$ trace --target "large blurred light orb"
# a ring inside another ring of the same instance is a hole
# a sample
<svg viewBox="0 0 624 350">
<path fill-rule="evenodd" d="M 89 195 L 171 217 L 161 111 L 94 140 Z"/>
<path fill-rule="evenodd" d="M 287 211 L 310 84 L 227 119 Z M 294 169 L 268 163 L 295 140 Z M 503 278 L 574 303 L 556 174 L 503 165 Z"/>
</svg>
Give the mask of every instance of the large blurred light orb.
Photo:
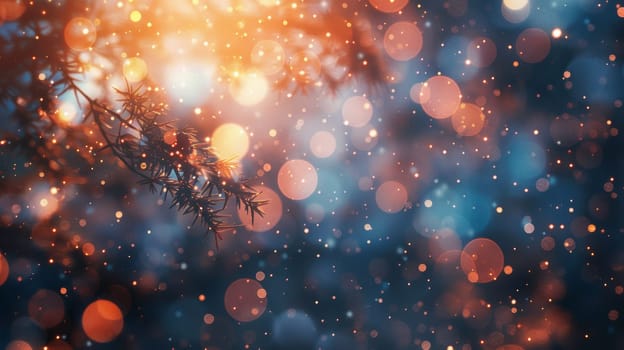
<svg viewBox="0 0 624 350">
<path fill-rule="evenodd" d="M 381 12 L 388 13 L 393 13 L 397 12 L 401 10 L 408 4 L 409 0 L 369 0 L 369 3 L 376 9 Z"/>
<path fill-rule="evenodd" d="M 148 68 L 146 62 L 142 58 L 136 57 L 132 57 L 125 60 L 122 67 L 122 72 L 126 80 L 131 83 L 136 83 L 142 81 L 146 77 L 148 72 Z"/>
<path fill-rule="evenodd" d="M 383 42 L 384 48 L 390 57 L 398 61 L 408 61 L 417 56 L 421 51 L 423 44 L 423 37 L 421 31 L 415 24 L 405 21 L 399 21 L 390 26 L 385 33 Z"/>
<path fill-rule="evenodd" d="M 367 97 L 363 96 L 353 96 L 346 99 L 342 107 L 342 116 L 345 123 L 347 125 L 358 128 L 367 125 L 371 119 L 373 114 L 373 108 L 371 103 Z"/>
<path fill-rule="evenodd" d="M 240 161 L 247 153 L 249 146 L 249 136 L 243 127 L 234 123 L 225 123 L 216 128 L 213 133 L 211 139 L 211 145 L 214 149 L 218 157 L 223 160 Z"/>
<path fill-rule="evenodd" d="M 278 186 L 281 192 L 288 198 L 295 200 L 302 200 L 307 198 L 314 193 L 318 184 L 318 177 L 317 172 L 313 165 L 305 160 L 297 159 L 287 161 L 283 164 L 278 173 L 277 178 Z"/>
<path fill-rule="evenodd" d="M 87 306 L 82 315 L 82 326 L 85 333 L 92 340 L 99 343 L 105 343 L 114 340 L 121 332 L 123 328 L 124 322 L 122 313 L 119 307 L 114 303 L 107 300 L 101 299 L 93 302 Z"/>
<path fill-rule="evenodd" d="M 430 97 L 425 101 L 421 101 L 421 105 L 424 111 L 430 116 L 435 119 L 444 119 L 450 117 L 457 111 L 460 106 L 462 97 L 460 89 L 456 82 L 452 78 L 445 76 L 434 76 L 426 81 L 421 90 L 428 89 L 425 94 Z"/>
<path fill-rule="evenodd" d="M 64 38 L 67 45 L 72 49 L 80 51 L 87 50 L 95 43 L 97 35 L 96 34 L 96 28 L 92 21 L 83 17 L 77 17 L 70 20 L 66 25 L 64 31 Z"/>
<path fill-rule="evenodd" d="M 240 322 L 249 322 L 258 319 L 265 312 L 267 305 L 267 292 L 258 281 L 251 279 L 244 278 L 236 280 L 229 285 L 225 292 L 224 299 L 225 308 L 228 314 L 234 319 Z"/>
</svg>

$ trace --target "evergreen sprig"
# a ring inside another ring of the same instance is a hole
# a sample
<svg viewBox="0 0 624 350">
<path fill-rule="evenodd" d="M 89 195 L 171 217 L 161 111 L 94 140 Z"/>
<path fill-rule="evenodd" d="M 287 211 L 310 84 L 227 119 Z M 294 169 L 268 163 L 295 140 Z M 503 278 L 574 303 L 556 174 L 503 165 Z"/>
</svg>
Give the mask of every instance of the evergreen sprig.
<svg viewBox="0 0 624 350">
<path fill-rule="evenodd" d="M 258 199 L 259 193 L 247 184 L 246 180 L 236 179 L 234 172 L 237 165 L 231 161 L 219 159 L 213 149 L 207 144 L 198 140 L 196 131 L 191 128 L 178 128 L 174 120 L 163 120 L 167 115 L 167 106 L 155 96 L 154 90 L 144 84 L 133 86 L 126 82 L 126 88 L 116 90 L 120 97 L 121 107 L 120 111 L 115 111 L 105 105 L 91 98 L 79 86 L 71 86 L 87 103 L 86 118 L 91 118 L 98 127 L 105 141 L 105 146 L 101 151 L 108 149 L 130 170 L 141 178 L 140 183 L 147 186 L 153 192 L 158 192 L 183 214 L 193 215 L 193 224 L 199 223 L 209 231 L 214 233 L 217 246 L 223 231 L 234 228 L 223 213 L 229 200 L 233 198 L 238 208 L 242 207 L 251 217 L 252 223 L 257 215 L 263 216 L 261 208 L 267 202 Z"/>
<path fill-rule="evenodd" d="M 160 194 L 183 213 L 191 215 L 218 238 L 223 230 L 232 227 L 222 210 L 232 198 L 254 218 L 262 213 L 258 195 L 244 180 L 240 180 L 232 162 L 218 158 L 211 147 L 198 139 L 195 130 L 179 127 L 174 120 L 169 120 L 165 99 L 147 84 L 131 85 L 113 92 L 107 88 L 111 77 L 120 76 L 122 63 L 128 52 L 148 52 L 162 29 L 168 27 L 173 16 L 158 16 L 159 8 L 145 10 L 144 16 L 154 23 L 148 27 L 114 17 L 107 2 L 67 0 L 15 2 L 21 11 L 2 24 L 0 38 L 0 121 L 4 125 L 0 134 L 0 191 L 27 191 L 30 183 L 41 180 L 41 174 L 56 186 L 74 183 L 88 183 L 96 163 L 108 151 L 139 177 L 142 184 Z M 220 7 L 188 14 L 185 20 L 191 26 L 204 29 L 206 47 L 197 45 L 190 54 L 204 55 L 208 51 L 220 69 L 218 81 L 236 84 L 233 71 L 258 68 L 250 57 L 250 48 L 259 40 L 272 40 L 281 44 L 284 50 L 282 66 L 278 73 L 270 77 L 277 92 L 302 93 L 318 88 L 334 92 L 361 76 L 367 86 L 377 86 L 387 80 L 384 59 L 370 23 L 374 10 L 358 0 L 350 0 L 339 5 L 328 2 L 302 2 L 296 6 L 284 3 L 268 8 L 259 5 L 246 11 Z M 64 27 L 75 17 L 98 18 L 97 41 L 86 51 L 71 50 L 64 42 Z M 72 92 L 78 101 L 85 102 L 84 119 L 81 123 L 63 121 L 59 114 L 60 97 Z M 91 65 L 100 71 L 100 76 L 89 82 L 103 88 L 97 99 L 85 92 L 80 81 Z M 30 172 L 19 170 L 18 156 L 26 160 Z M 108 63 L 99 67 L 95 60 Z M 121 107 L 114 107 L 117 96 Z"/>
</svg>

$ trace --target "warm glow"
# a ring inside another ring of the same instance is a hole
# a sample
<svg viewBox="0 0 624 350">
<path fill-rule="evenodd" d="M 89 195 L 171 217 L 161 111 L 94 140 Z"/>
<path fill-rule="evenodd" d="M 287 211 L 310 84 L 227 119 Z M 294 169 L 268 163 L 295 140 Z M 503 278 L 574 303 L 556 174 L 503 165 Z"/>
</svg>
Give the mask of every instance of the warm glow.
<svg viewBox="0 0 624 350">
<path fill-rule="evenodd" d="M 81 17 L 76 17 L 69 21 L 66 26 L 64 32 L 65 43 L 72 49 L 80 51 L 89 49 L 96 41 L 96 29 L 94 24 L 89 19 Z"/>
<path fill-rule="evenodd" d="M 397 12 L 404 8 L 408 4 L 409 0 L 369 0 L 370 4 L 376 9 L 382 12 L 388 13 L 392 13 Z"/>
<path fill-rule="evenodd" d="M 462 97 L 460 89 L 456 82 L 448 76 L 434 76 L 426 81 L 420 92 L 427 91 L 423 94 L 430 97 L 425 101 L 421 102 L 422 108 L 428 115 L 435 119 L 444 119 L 453 115 L 458 109 L 460 105 Z"/>
<path fill-rule="evenodd" d="M 423 44 L 423 37 L 421 31 L 415 24 L 405 21 L 401 21 L 393 24 L 389 27 L 384 36 L 384 47 L 389 56 L 395 60 L 400 61 L 408 61 L 417 56 L 421 51 Z"/>
<path fill-rule="evenodd" d="M 375 198 L 378 206 L 382 211 L 389 213 L 396 213 L 400 211 L 405 207 L 408 198 L 407 191 L 404 185 L 396 181 L 386 181 L 377 189 Z"/>
<path fill-rule="evenodd" d="M 101 299 L 93 302 L 87 306 L 82 315 L 82 326 L 85 333 L 89 338 L 96 342 L 103 343 L 109 342 L 116 338 L 121 332 L 123 328 L 124 322 L 122 313 L 119 307 L 114 303 L 107 300 Z"/>
<path fill-rule="evenodd" d="M 240 161 L 247 153 L 249 146 L 249 138 L 247 132 L 240 125 L 232 123 L 226 123 L 221 125 L 213 132 L 211 140 L 211 145 L 220 159 L 225 160 Z"/>
<path fill-rule="evenodd" d="M 287 197 L 294 200 L 302 200 L 308 198 L 316 189 L 318 182 L 318 176 L 316 170 L 312 164 L 304 160 L 298 159 L 294 159 L 286 162 L 282 165 L 278 173 L 277 178 L 278 186 L 281 192 Z"/>
<path fill-rule="evenodd" d="M 283 69 L 286 55 L 284 48 L 277 42 L 273 40 L 262 40 L 255 44 L 251 51 L 251 59 L 253 64 L 265 74 L 269 75 L 277 73 Z"/>
<path fill-rule="evenodd" d="M 358 128 L 367 125 L 371 118 L 373 114 L 373 110 L 371 102 L 364 96 L 352 96 L 345 101 L 342 107 L 342 116 L 345 123 L 347 125 Z"/>
<path fill-rule="evenodd" d="M 478 238 L 469 242 L 464 248 L 461 254 L 461 267 L 470 282 L 475 283 L 487 283 L 496 280 L 502 271 L 504 264 L 504 256 L 502 251 L 496 242 L 486 238 Z"/>
<path fill-rule="evenodd" d="M 261 209 L 264 215 L 254 215 L 253 225 L 251 216 L 249 212 L 245 211 L 244 206 L 240 206 L 238 209 L 238 215 L 243 225 L 249 230 L 256 232 L 265 232 L 271 230 L 281 220 L 283 209 L 282 201 L 278 194 L 270 188 L 265 186 L 257 186 L 253 188 L 260 194 L 255 198 L 259 201 L 266 201 L 266 205 L 262 205 Z"/>
<path fill-rule="evenodd" d="M 318 131 L 311 137 L 310 142 L 310 150 L 316 157 L 321 158 L 326 158 L 331 156 L 335 152 L 336 148 L 336 139 L 332 133 L 327 131 Z"/>
<path fill-rule="evenodd" d="M 267 292 L 260 283 L 252 279 L 238 279 L 230 284 L 226 290 L 224 298 L 225 309 L 231 317 L 240 322 L 249 322 L 257 319 L 263 314 L 267 306 Z"/>
<path fill-rule="evenodd" d="M 265 76 L 260 72 L 253 72 L 235 74 L 229 86 L 230 93 L 236 102 L 244 106 L 252 106 L 257 104 L 264 100 L 269 91 L 269 84 Z"/>
<path fill-rule="evenodd" d="M 122 71 L 125 78 L 129 82 L 134 83 L 139 82 L 147 76 L 148 70 L 146 62 L 141 58 L 137 57 L 133 57 L 125 60 L 122 67 Z"/>
<path fill-rule="evenodd" d="M 480 132 L 484 125 L 485 117 L 479 106 L 469 103 L 462 103 L 457 111 L 452 115 L 451 119 L 452 125 L 457 134 L 461 136 L 475 136 Z"/>
<path fill-rule="evenodd" d="M 524 8 L 529 5 L 529 0 L 503 0 L 503 5 L 507 8 L 514 11 L 520 10 Z"/>
</svg>

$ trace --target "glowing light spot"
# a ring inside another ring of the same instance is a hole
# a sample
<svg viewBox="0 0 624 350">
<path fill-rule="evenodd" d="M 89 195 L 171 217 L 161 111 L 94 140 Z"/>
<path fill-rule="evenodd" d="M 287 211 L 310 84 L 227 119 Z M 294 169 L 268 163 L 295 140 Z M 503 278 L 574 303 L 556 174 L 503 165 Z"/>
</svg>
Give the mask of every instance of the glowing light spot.
<svg viewBox="0 0 624 350">
<path fill-rule="evenodd" d="M 409 0 L 369 0 L 369 3 L 376 9 L 381 12 L 389 13 L 393 13 L 397 12 L 401 10 L 408 4 Z"/>
<path fill-rule="evenodd" d="M 278 173 L 277 178 L 278 186 L 281 192 L 288 198 L 295 200 L 302 200 L 309 197 L 316 189 L 318 182 L 318 176 L 315 168 L 308 161 L 297 159 L 286 161 L 283 165 L 282 165 Z"/>
<path fill-rule="evenodd" d="M 391 25 L 385 33 L 383 42 L 385 50 L 392 59 L 399 61 L 408 61 L 419 54 L 423 45 L 423 37 L 421 31 L 415 24 L 404 21 L 400 21 Z"/>
<path fill-rule="evenodd" d="M 529 16 L 531 8 L 529 0 L 512 0 L 506 1 L 504 0 L 501 5 L 501 12 L 503 16 L 508 22 L 513 23 L 520 23 L 526 20 Z"/>
<path fill-rule="evenodd" d="M 226 123 L 221 125 L 216 129 L 214 131 L 211 138 L 211 145 L 220 159 L 231 161 L 240 161 L 245 156 L 248 151 L 250 141 L 247 133 L 242 126 L 234 123 Z"/>
<path fill-rule="evenodd" d="M 343 119 L 347 125 L 358 128 L 367 125 L 371 118 L 373 114 L 373 110 L 371 102 L 364 96 L 352 96 L 345 101 L 342 107 L 342 115 Z"/>
<path fill-rule="evenodd" d="M 311 137 L 310 142 L 310 149 L 312 153 L 318 158 L 326 158 L 331 156 L 334 152 L 336 148 L 336 140 L 334 136 L 331 132 L 325 131 L 318 131 Z"/>
<path fill-rule="evenodd" d="M 237 77 L 233 79 L 229 86 L 230 93 L 236 102 L 244 106 L 252 106 L 257 104 L 264 100 L 269 91 L 269 84 L 265 76 L 260 72 L 253 71 L 241 74 Z"/>
<path fill-rule="evenodd" d="M 137 57 L 133 57 L 125 60 L 122 67 L 122 72 L 126 80 L 132 83 L 140 82 L 146 77 L 148 72 L 148 68 L 146 62 L 141 58 Z"/>
<path fill-rule="evenodd" d="M 63 98 L 61 99 L 57 109 L 57 115 L 60 120 L 64 123 L 70 124 L 74 124 L 79 121 L 78 114 L 79 109 L 75 103 L 75 99 L 67 97 L 66 95 L 63 95 Z"/>
<path fill-rule="evenodd" d="M 213 324 L 215 320 L 215 316 L 212 314 L 208 313 L 203 316 L 203 320 L 205 324 L 210 325 L 212 325 Z"/>
<path fill-rule="evenodd" d="M 617 9 L 617 13 L 618 17 L 623 18 L 624 18 L 624 7 L 618 7 Z"/>
<path fill-rule="evenodd" d="M 482 129 L 485 122 L 485 117 L 479 106 L 469 103 L 461 103 L 459 109 L 453 114 L 451 119 L 452 125 L 457 134 L 461 136 L 476 136 Z"/>
<path fill-rule="evenodd" d="M 115 214 L 115 218 L 117 219 L 121 219 L 123 216 L 123 212 L 121 211 L 116 211 Z"/>
<path fill-rule="evenodd" d="M 517 11 L 522 9 L 529 5 L 529 0 L 503 0 L 503 5 L 507 8 L 514 11 Z"/>
<path fill-rule="evenodd" d="M 246 212 L 243 206 L 239 207 L 237 211 L 242 224 L 249 230 L 256 232 L 265 232 L 270 230 L 281 220 L 283 209 L 282 201 L 278 194 L 270 188 L 265 186 L 256 186 L 254 189 L 260 194 L 255 198 L 259 201 L 266 201 L 266 204 L 261 207 L 263 214 L 262 216 L 256 215 L 254 216 L 253 225 L 250 213 Z"/>
<path fill-rule="evenodd" d="M 405 207 L 408 198 L 407 191 L 404 185 L 396 181 L 386 181 L 377 189 L 375 198 L 378 207 L 383 211 L 389 213 L 396 213 L 400 211 Z"/>
<path fill-rule="evenodd" d="M 430 96 L 427 100 L 421 103 L 423 109 L 430 117 L 437 119 L 444 119 L 453 115 L 460 107 L 462 97 L 460 89 L 456 82 L 451 78 L 444 76 L 434 76 L 426 81 L 423 88 L 430 90 L 426 93 Z"/>
<path fill-rule="evenodd" d="M 129 17 L 131 21 L 136 23 L 138 22 L 142 19 L 142 15 L 140 11 L 136 10 L 132 10 L 134 11 L 131 11 Z"/>
<path fill-rule="evenodd" d="M 503 269 L 504 261 L 504 256 L 502 251 L 496 242 L 486 238 L 478 238 L 469 242 L 462 251 L 460 261 L 461 267 L 470 282 L 475 283 L 487 283 L 496 280 Z"/>
<path fill-rule="evenodd" d="M 87 50 L 96 42 L 96 29 L 94 24 L 89 19 L 81 17 L 75 17 L 66 24 L 64 31 L 64 38 L 67 46 L 74 50 L 81 51 Z"/>
<path fill-rule="evenodd" d="M 555 39 L 559 39 L 562 35 L 562 30 L 559 28 L 554 28 L 551 33 L 551 36 Z"/>
<path fill-rule="evenodd" d="M 93 243 L 89 242 L 86 242 L 82 247 L 83 254 L 86 256 L 92 256 L 95 252 L 95 246 Z"/>
<path fill-rule="evenodd" d="M 65 314 L 64 303 L 58 293 L 45 289 L 40 289 L 31 297 L 28 303 L 28 313 L 31 319 L 32 319 L 44 329 L 51 328 L 59 324 L 63 319 Z"/>
<path fill-rule="evenodd" d="M 226 290 L 224 298 L 225 308 L 228 314 L 237 321 L 244 322 L 249 322 L 257 319 L 263 314 L 267 306 L 267 293 L 260 283 L 252 279 L 238 279 L 230 284 Z"/>
<path fill-rule="evenodd" d="M 103 343 L 109 342 L 116 338 L 121 332 L 123 328 L 124 322 L 121 310 L 115 303 L 107 300 L 100 299 L 93 302 L 87 306 L 82 315 L 82 326 L 85 333 L 89 338 L 96 342 Z"/>
</svg>

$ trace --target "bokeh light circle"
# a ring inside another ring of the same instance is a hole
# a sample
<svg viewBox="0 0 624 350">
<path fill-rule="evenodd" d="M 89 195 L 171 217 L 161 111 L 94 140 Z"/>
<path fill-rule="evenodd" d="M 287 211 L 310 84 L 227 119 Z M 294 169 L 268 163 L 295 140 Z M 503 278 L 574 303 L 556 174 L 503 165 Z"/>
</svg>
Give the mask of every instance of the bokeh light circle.
<svg viewBox="0 0 624 350">
<path fill-rule="evenodd" d="M 551 46 L 550 39 L 547 33 L 538 28 L 528 28 L 519 34 L 516 41 L 516 50 L 521 60 L 527 63 L 537 63 L 545 59 L 549 54 Z"/>
<path fill-rule="evenodd" d="M 487 283 L 496 280 L 502 271 L 504 264 L 504 256 L 502 251 L 498 244 L 491 239 L 483 238 L 476 238 L 468 243 L 462 251 L 460 261 L 461 267 L 470 282 L 475 283 Z"/>
<path fill-rule="evenodd" d="M 33 350 L 32 346 L 27 342 L 23 340 L 14 340 L 7 344 L 5 350 Z"/>
<path fill-rule="evenodd" d="M 87 306 L 82 315 L 82 326 L 85 333 L 89 338 L 96 342 L 103 343 L 109 342 L 116 338 L 121 332 L 123 328 L 124 322 L 122 313 L 119 307 L 114 303 L 107 300 L 101 299 L 93 302 Z"/>
<path fill-rule="evenodd" d="M 471 103 L 461 103 L 459 109 L 453 114 L 451 119 L 452 125 L 457 134 L 461 136 L 475 136 L 482 130 L 485 121 L 485 117 L 479 106 Z"/>
<path fill-rule="evenodd" d="M 417 83 L 413 85 L 410 89 L 410 99 L 414 102 L 420 104 L 421 104 L 429 100 L 431 96 L 431 91 L 427 84 L 420 82 L 422 83 Z"/>
<path fill-rule="evenodd" d="M 67 45 L 72 49 L 80 51 L 88 50 L 95 42 L 97 37 L 96 32 L 96 28 L 92 21 L 83 17 L 77 17 L 70 20 L 66 25 L 64 31 L 64 38 Z"/>
<path fill-rule="evenodd" d="M 63 301 L 58 293 L 45 289 L 40 289 L 31 297 L 28 303 L 28 315 L 43 328 L 51 328 L 59 324 L 63 319 L 65 314 L 65 310 Z"/>
<path fill-rule="evenodd" d="M 369 2 L 373 7 L 379 11 L 386 13 L 393 13 L 397 12 L 401 10 L 408 4 L 409 0 L 369 0 Z"/>
<path fill-rule="evenodd" d="M 1 286 L 5 283 L 8 278 L 10 270 L 10 268 L 8 262 L 4 256 L 0 252 L 0 286 Z"/>
<path fill-rule="evenodd" d="M 467 58 L 471 64 L 481 68 L 486 67 L 490 65 L 495 61 L 497 54 L 497 49 L 495 43 L 491 39 L 484 37 L 479 37 L 472 40 L 468 46 L 467 51 Z"/>
<path fill-rule="evenodd" d="M 426 93 L 429 97 L 426 101 L 422 101 L 421 105 L 424 111 L 430 116 L 435 119 L 444 119 L 453 115 L 458 109 L 460 105 L 462 97 L 460 89 L 456 82 L 448 76 L 434 76 L 426 81 L 422 89 L 429 89 Z"/>
<path fill-rule="evenodd" d="M 511 23 L 520 23 L 526 20 L 529 16 L 531 12 L 531 7 L 529 1 L 521 0 L 510 0 L 512 1 L 507 1 L 508 5 L 504 0 L 501 4 L 501 13 L 506 20 Z M 526 4 L 523 6 L 521 5 Z"/>
<path fill-rule="evenodd" d="M 408 197 L 406 188 L 402 183 L 395 181 L 386 181 L 377 189 L 375 197 L 377 205 L 381 210 L 387 213 L 396 213 L 402 210 L 406 205 Z"/>
<path fill-rule="evenodd" d="M 310 142 L 310 149 L 312 153 L 318 158 L 326 158 L 331 156 L 335 152 L 336 148 L 336 139 L 332 133 L 328 131 L 318 131 L 311 137 Z"/>
<path fill-rule="evenodd" d="M 265 186 L 255 186 L 254 189 L 260 194 L 255 198 L 259 201 L 266 201 L 266 204 L 261 207 L 264 215 L 255 215 L 253 222 L 250 213 L 246 212 L 244 206 L 238 207 L 238 214 L 241 221 L 247 229 L 256 232 L 265 232 L 271 230 L 280 220 L 282 216 L 283 207 L 281 199 L 277 193 L 271 189 Z"/>
<path fill-rule="evenodd" d="M 146 62 L 142 58 L 138 57 L 132 57 L 125 60 L 122 66 L 122 72 L 125 78 L 128 82 L 135 83 L 142 81 L 146 77 L 148 72 L 148 68 Z"/>
<path fill-rule="evenodd" d="M 5 21 L 13 21 L 19 19 L 23 15 L 26 10 L 26 7 L 25 3 L 18 1 L 0 1 L 0 26 Z"/>
<path fill-rule="evenodd" d="M 503 5 L 510 10 L 516 11 L 524 8 L 529 5 L 529 0 L 503 0 Z"/>
<path fill-rule="evenodd" d="M 211 138 L 211 145 L 220 159 L 226 160 L 239 161 L 246 155 L 249 147 L 249 136 L 243 127 L 234 123 L 224 123 L 215 129 Z"/>
<path fill-rule="evenodd" d="M 373 108 L 371 103 L 367 97 L 363 96 L 352 96 L 347 99 L 343 104 L 342 109 L 342 115 L 343 119 L 347 125 L 358 128 L 367 125 L 371 119 L 373 114 Z"/>
<path fill-rule="evenodd" d="M 383 41 L 384 48 L 389 56 L 395 60 L 400 61 L 408 61 L 417 56 L 421 51 L 423 44 L 423 36 L 421 31 L 415 24 L 405 21 L 399 21 L 390 26 L 385 33 Z"/>
<path fill-rule="evenodd" d="M 264 73 L 268 75 L 277 73 L 283 69 L 285 62 L 285 50 L 278 42 L 271 40 L 261 40 L 255 44 L 251 51 L 251 59 L 253 64 Z"/>
<path fill-rule="evenodd" d="M 282 165 L 278 173 L 277 178 L 278 186 L 281 192 L 288 198 L 295 200 L 302 200 L 309 197 L 315 190 L 318 184 L 318 177 L 317 172 L 313 165 L 305 160 L 298 159 L 294 159 L 286 162 Z"/>
<path fill-rule="evenodd" d="M 244 322 L 249 322 L 257 319 L 265 312 L 267 305 L 267 292 L 258 281 L 251 279 L 238 279 L 230 284 L 226 290 L 224 298 L 225 308 L 228 314 L 237 321 Z"/>
</svg>

